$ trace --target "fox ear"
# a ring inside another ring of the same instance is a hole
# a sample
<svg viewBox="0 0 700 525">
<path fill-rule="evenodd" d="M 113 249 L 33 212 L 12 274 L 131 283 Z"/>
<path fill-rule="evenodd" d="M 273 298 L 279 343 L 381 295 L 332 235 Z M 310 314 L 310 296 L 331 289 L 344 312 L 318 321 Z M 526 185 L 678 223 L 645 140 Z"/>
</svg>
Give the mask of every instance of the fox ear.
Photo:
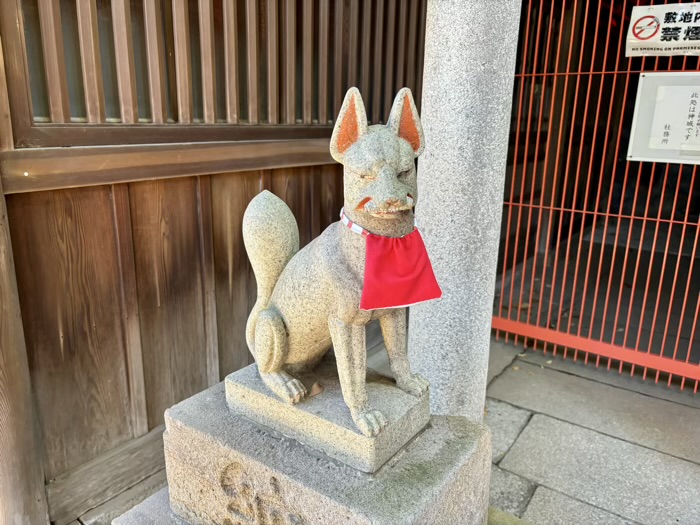
<svg viewBox="0 0 700 525">
<path fill-rule="evenodd" d="M 409 88 L 403 87 L 396 96 L 386 125 L 395 132 L 399 137 L 404 139 L 410 144 L 414 151 L 416 157 L 422 154 L 425 146 L 425 142 L 423 130 L 420 119 L 414 101 L 412 94 Z"/>
<path fill-rule="evenodd" d="M 334 127 L 330 143 L 330 151 L 331 155 L 336 161 L 341 162 L 345 152 L 363 136 L 367 133 L 368 127 L 365 107 L 362 98 L 358 89 L 352 86 L 347 92 Z"/>
</svg>

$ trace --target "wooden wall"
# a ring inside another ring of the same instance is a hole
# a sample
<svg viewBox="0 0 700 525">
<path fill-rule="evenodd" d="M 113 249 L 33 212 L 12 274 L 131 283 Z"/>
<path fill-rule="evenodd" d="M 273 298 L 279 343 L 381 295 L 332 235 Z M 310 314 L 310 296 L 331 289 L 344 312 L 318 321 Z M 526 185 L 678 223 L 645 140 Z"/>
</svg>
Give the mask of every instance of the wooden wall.
<svg viewBox="0 0 700 525">
<path fill-rule="evenodd" d="M 52 515 L 56 520 L 88 510 L 94 500 L 77 497 L 82 485 L 73 474 L 80 466 L 95 460 L 94 471 L 104 467 L 100 456 L 160 427 L 165 408 L 221 380 L 227 374 L 253 361 L 245 344 L 245 322 L 256 295 L 255 281 L 242 243 L 241 224 L 246 204 L 259 192 L 268 188 L 288 203 L 298 220 L 302 245 L 318 235 L 335 217 L 342 203 L 342 169 L 338 164 L 298 168 L 285 168 L 15 194 L 6 196 L 32 385 L 43 446 L 44 466 Z M 66 491 L 76 495 L 77 502 L 64 505 Z"/>
<path fill-rule="evenodd" d="M 245 344 L 245 324 L 257 290 L 241 239 L 241 219 L 248 201 L 265 188 L 286 200 L 299 221 L 301 243 L 307 243 L 337 218 L 342 199 L 342 170 L 330 157 L 328 144 L 333 122 L 348 87 L 359 86 L 372 124 L 384 123 L 397 90 L 408 85 L 420 102 L 426 0 L 4 0 L 0 2 L 0 299 L 0 500 L 0 525 L 10 516 L 24 525 L 67 524 L 163 468 L 162 435 L 164 410 L 252 361 Z"/>
</svg>

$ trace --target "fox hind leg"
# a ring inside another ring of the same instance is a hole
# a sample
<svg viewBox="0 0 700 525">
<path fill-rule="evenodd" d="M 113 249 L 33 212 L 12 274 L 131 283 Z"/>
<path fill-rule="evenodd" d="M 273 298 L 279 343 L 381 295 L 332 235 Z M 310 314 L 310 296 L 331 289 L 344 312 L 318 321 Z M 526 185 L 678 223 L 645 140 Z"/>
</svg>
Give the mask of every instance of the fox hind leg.
<svg viewBox="0 0 700 525">
<path fill-rule="evenodd" d="M 294 404 L 300 402 L 307 394 L 305 385 L 285 371 L 285 358 L 287 354 L 287 335 L 283 320 L 277 311 L 271 307 L 260 312 L 255 327 L 255 334 L 254 355 L 260 375 L 264 383 L 280 398 Z"/>
</svg>

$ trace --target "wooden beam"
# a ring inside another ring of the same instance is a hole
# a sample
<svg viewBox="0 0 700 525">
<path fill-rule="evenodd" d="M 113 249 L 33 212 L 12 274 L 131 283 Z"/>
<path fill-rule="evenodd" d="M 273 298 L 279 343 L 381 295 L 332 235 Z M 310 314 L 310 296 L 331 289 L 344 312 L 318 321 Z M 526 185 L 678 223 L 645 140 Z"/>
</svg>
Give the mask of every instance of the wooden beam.
<svg viewBox="0 0 700 525">
<path fill-rule="evenodd" d="M 331 42 L 329 41 L 330 11 L 329 0 L 319 0 L 319 57 L 318 90 L 318 120 L 319 124 L 327 124 L 328 120 L 328 104 L 329 96 L 328 85 L 329 63 L 329 55 L 331 48 Z"/>
<path fill-rule="evenodd" d="M 185 147 L 181 144 L 124 146 L 24 149 L 0 154 L 0 172 L 6 193 L 16 193 L 157 179 L 251 170 L 328 164 L 333 162 L 329 152 L 329 139 L 318 139 L 277 141 L 249 141 L 229 143 L 201 143 L 189 144 Z"/>
<path fill-rule="evenodd" d="M 383 43 L 384 31 L 384 0 L 377 0 L 375 12 L 374 43 L 374 52 L 372 57 L 373 67 L 372 96 L 371 123 L 377 124 L 383 121 L 382 108 L 382 69 L 384 62 L 382 57 L 384 42 Z"/>
<path fill-rule="evenodd" d="M 188 0 L 173 0 L 172 8 L 173 14 L 174 41 L 175 53 L 176 76 L 178 111 L 178 122 L 186 124 L 192 122 L 193 116 L 192 79 L 190 47 L 189 20 L 189 11 Z"/>
<path fill-rule="evenodd" d="M 130 4 L 130 0 L 112 0 L 112 16 L 118 89 L 121 118 L 122 122 L 131 124 L 138 122 L 138 107 L 134 56 Z"/>
<path fill-rule="evenodd" d="M 207 123 L 215 123 L 216 119 L 216 78 L 214 32 L 214 25 L 213 0 L 199 0 L 199 22 L 201 65 L 203 109 L 204 121 Z"/>
<path fill-rule="evenodd" d="M 0 34 L 3 40 L 7 87 L 12 109 L 11 113 L 13 134 L 15 141 L 20 144 L 25 135 L 31 128 L 33 124 L 33 119 L 31 103 L 31 89 L 29 84 L 27 54 L 24 39 L 20 0 L 0 1 Z"/>
<path fill-rule="evenodd" d="M 93 125 L 48 124 L 33 126 L 19 143 L 18 148 L 60 147 L 139 144 L 188 143 L 266 140 L 309 139 L 331 137 L 332 126 L 306 125 L 241 125 L 233 126 L 226 124 L 207 125 L 201 124 L 175 125 L 171 124 L 159 125 L 128 125 L 100 124 Z"/>
<path fill-rule="evenodd" d="M 236 2 L 223 2 L 224 45 L 226 98 L 227 118 L 227 123 L 237 123 L 239 118 L 238 73 L 238 62 L 237 25 Z"/>
<path fill-rule="evenodd" d="M 284 5 L 284 75 L 283 90 L 285 97 L 284 103 L 285 115 L 285 120 L 287 124 L 294 124 L 296 121 L 296 18 L 296 4 L 294 0 L 285 0 Z"/>
<path fill-rule="evenodd" d="M 409 23 L 407 42 L 406 75 L 405 85 L 411 88 L 415 92 L 416 83 L 417 41 L 417 34 L 420 21 L 419 16 L 420 0 L 411 0 L 410 11 L 408 18 L 408 25 Z"/>
<path fill-rule="evenodd" d="M 248 108 L 248 120 L 249 124 L 257 124 L 259 121 L 259 110 L 258 93 L 259 89 L 258 66 L 259 68 L 258 35 L 259 31 L 258 24 L 258 13 L 257 0 L 246 0 L 246 17 L 247 63 L 247 86 Z"/>
<path fill-rule="evenodd" d="M 165 428 L 161 425 L 142 437 L 130 441 L 102 455 L 51 481 L 46 487 L 52 525 L 66 525 L 78 516 L 114 497 L 130 487 L 161 470 L 164 465 L 164 457 L 162 435 Z"/>
<path fill-rule="evenodd" d="M 400 5 L 398 9 L 399 13 L 397 20 L 398 28 L 398 39 L 394 63 L 396 64 L 396 76 L 395 81 L 396 91 L 405 86 L 405 71 L 407 51 L 406 49 L 407 43 L 408 3 L 409 5 L 409 0 L 403 0 L 397 3 Z"/>
<path fill-rule="evenodd" d="M 61 23 L 60 7 L 59 3 L 51 0 L 39 0 L 38 4 L 41 33 L 42 46 L 44 57 L 44 65 L 48 89 L 49 109 L 51 121 L 59 123 L 70 122 L 70 111 L 63 42 L 63 33 Z"/>
<path fill-rule="evenodd" d="M 154 1 L 146 1 L 144 5 L 144 21 L 147 59 L 150 102 L 153 124 L 163 124 L 167 121 L 165 66 L 165 55 L 163 39 L 163 29 L 161 3 Z"/>
<path fill-rule="evenodd" d="M 80 522 L 77 521 L 70 525 L 102 525 L 111 524 L 114 518 L 121 515 L 130 510 L 136 505 L 163 488 L 167 487 L 167 478 L 165 469 L 163 469 L 143 480 L 136 485 L 128 489 L 112 499 L 80 516 Z"/>
<path fill-rule="evenodd" d="M 343 61 L 344 31 L 344 17 L 343 8 L 344 2 L 335 1 L 334 4 L 334 51 L 333 70 L 333 95 L 332 120 L 334 120 L 340 110 L 343 100 L 345 84 L 343 79 L 344 67 Z"/>
<path fill-rule="evenodd" d="M 14 148 L 13 130 L 12 127 L 10 105 L 7 88 L 5 65 L 3 50 L 2 40 L 0 37 L 0 151 L 8 151 Z"/>
<path fill-rule="evenodd" d="M 384 63 L 385 70 L 383 112 L 381 119 L 385 121 L 392 106 L 394 94 L 394 73 L 395 65 L 394 57 L 395 45 L 396 7 L 396 0 L 387 0 L 386 18 L 388 22 L 385 36 L 386 40 L 384 47 L 385 52 Z"/>
<path fill-rule="evenodd" d="M 76 0 L 82 71 L 87 117 L 88 122 L 93 123 L 105 122 L 104 94 L 101 62 L 97 22 L 97 10 L 95 0 Z"/>
<path fill-rule="evenodd" d="M 350 3 L 349 24 L 348 51 L 347 59 L 348 75 L 348 87 L 353 86 L 359 87 L 359 77 L 358 66 L 360 58 L 359 36 L 360 28 L 360 0 L 357 0 Z M 363 93 L 364 98 L 367 98 L 367 94 Z"/>
<path fill-rule="evenodd" d="M 42 452 L 38 435 L 31 390 L 30 376 L 22 322 L 5 198 L 0 194 L 0 451 L 0 523 L 27 525 L 47 524 L 47 506 L 44 489 L 44 475 L 41 462 Z"/>
<path fill-rule="evenodd" d="M 311 124 L 313 119 L 313 106 L 314 94 L 313 71 L 313 44 L 314 32 L 313 23 L 314 17 L 313 4 L 313 0 L 303 0 L 302 17 L 302 117 L 304 124 Z"/>
<path fill-rule="evenodd" d="M 371 98 L 370 87 L 370 75 L 372 59 L 371 54 L 372 18 L 377 15 L 375 13 L 374 2 L 371 0 L 364 0 L 363 7 L 361 35 L 361 49 L 360 53 L 361 61 L 360 90 L 366 101 L 367 106 L 375 104 Z M 371 118 L 370 108 L 368 107 L 367 110 Z"/>
<path fill-rule="evenodd" d="M 279 32 L 278 23 L 278 4 L 277 0 L 267 0 L 267 60 L 268 122 L 276 125 L 279 121 L 279 77 L 278 36 Z"/>
</svg>

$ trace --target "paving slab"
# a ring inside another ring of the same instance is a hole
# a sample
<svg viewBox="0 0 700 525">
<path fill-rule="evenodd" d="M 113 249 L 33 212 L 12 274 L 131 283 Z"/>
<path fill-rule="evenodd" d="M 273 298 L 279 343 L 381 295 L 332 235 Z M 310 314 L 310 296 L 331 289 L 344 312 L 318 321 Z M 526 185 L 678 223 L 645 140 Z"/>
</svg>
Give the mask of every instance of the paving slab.
<svg viewBox="0 0 700 525">
<path fill-rule="evenodd" d="M 518 366 L 509 367 L 488 389 L 489 396 L 530 410 L 548 415 L 694 462 L 700 463 L 700 439 L 690 439 L 689 436 L 700 436 L 700 410 L 626 390 L 523 362 L 519 362 Z"/>
<path fill-rule="evenodd" d="M 700 466 L 659 452 L 542 415 L 535 414 L 500 464 L 502 468 L 574 498 L 614 514 L 645 525 L 700 524 Z"/>
<path fill-rule="evenodd" d="M 368 349 L 367 364 L 367 368 L 374 370 L 383 375 L 393 378 L 393 374 L 391 370 L 387 352 L 383 342 L 371 349 Z"/>
<path fill-rule="evenodd" d="M 125 514 L 117 518 L 113 521 L 113 525 L 191 525 L 186 521 L 178 517 L 172 510 L 170 506 L 168 489 L 164 488 L 147 499 L 138 505 Z"/>
<path fill-rule="evenodd" d="M 633 391 L 653 397 L 700 409 L 700 396 L 693 394 L 692 387 L 681 391 L 677 385 L 668 386 L 664 383 L 657 384 L 652 380 L 645 380 L 638 374 L 632 377 L 627 373 L 620 374 L 616 369 L 607 370 L 606 364 L 595 368 L 595 357 L 589 358 L 589 363 L 585 364 L 582 357 L 575 361 L 571 358 L 565 359 L 560 355 L 554 356 L 550 353 L 544 354 L 542 351 L 524 350 L 518 357 L 518 361 L 523 360 L 536 365 L 561 371 L 570 374 L 586 378 L 613 386 Z"/>
<path fill-rule="evenodd" d="M 491 339 L 487 381 L 489 383 L 514 361 L 518 355 L 523 351 L 523 349 L 501 340 L 497 340 L 494 338 Z"/>
<path fill-rule="evenodd" d="M 490 505 L 497 509 L 514 515 L 519 517 L 522 516 L 535 490 L 536 485 L 528 480 L 517 475 L 503 470 L 493 464 L 491 471 L 490 500 Z"/>
<path fill-rule="evenodd" d="M 523 519 L 534 525 L 556 525 L 563 524 L 590 525 L 635 525 L 635 522 L 620 517 L 569 497 L 540 485 L 536 490 L 524 514 L 522 515 Z"/>
<path fill-rule="evenodd" d="M 500 461 L 527 423 L 532 414 L 532 412 L 514 406 L 494 399 L 487 399 L 484 422 L 492 431 L 492 462 L 497 463 Z"/>
</svg>

